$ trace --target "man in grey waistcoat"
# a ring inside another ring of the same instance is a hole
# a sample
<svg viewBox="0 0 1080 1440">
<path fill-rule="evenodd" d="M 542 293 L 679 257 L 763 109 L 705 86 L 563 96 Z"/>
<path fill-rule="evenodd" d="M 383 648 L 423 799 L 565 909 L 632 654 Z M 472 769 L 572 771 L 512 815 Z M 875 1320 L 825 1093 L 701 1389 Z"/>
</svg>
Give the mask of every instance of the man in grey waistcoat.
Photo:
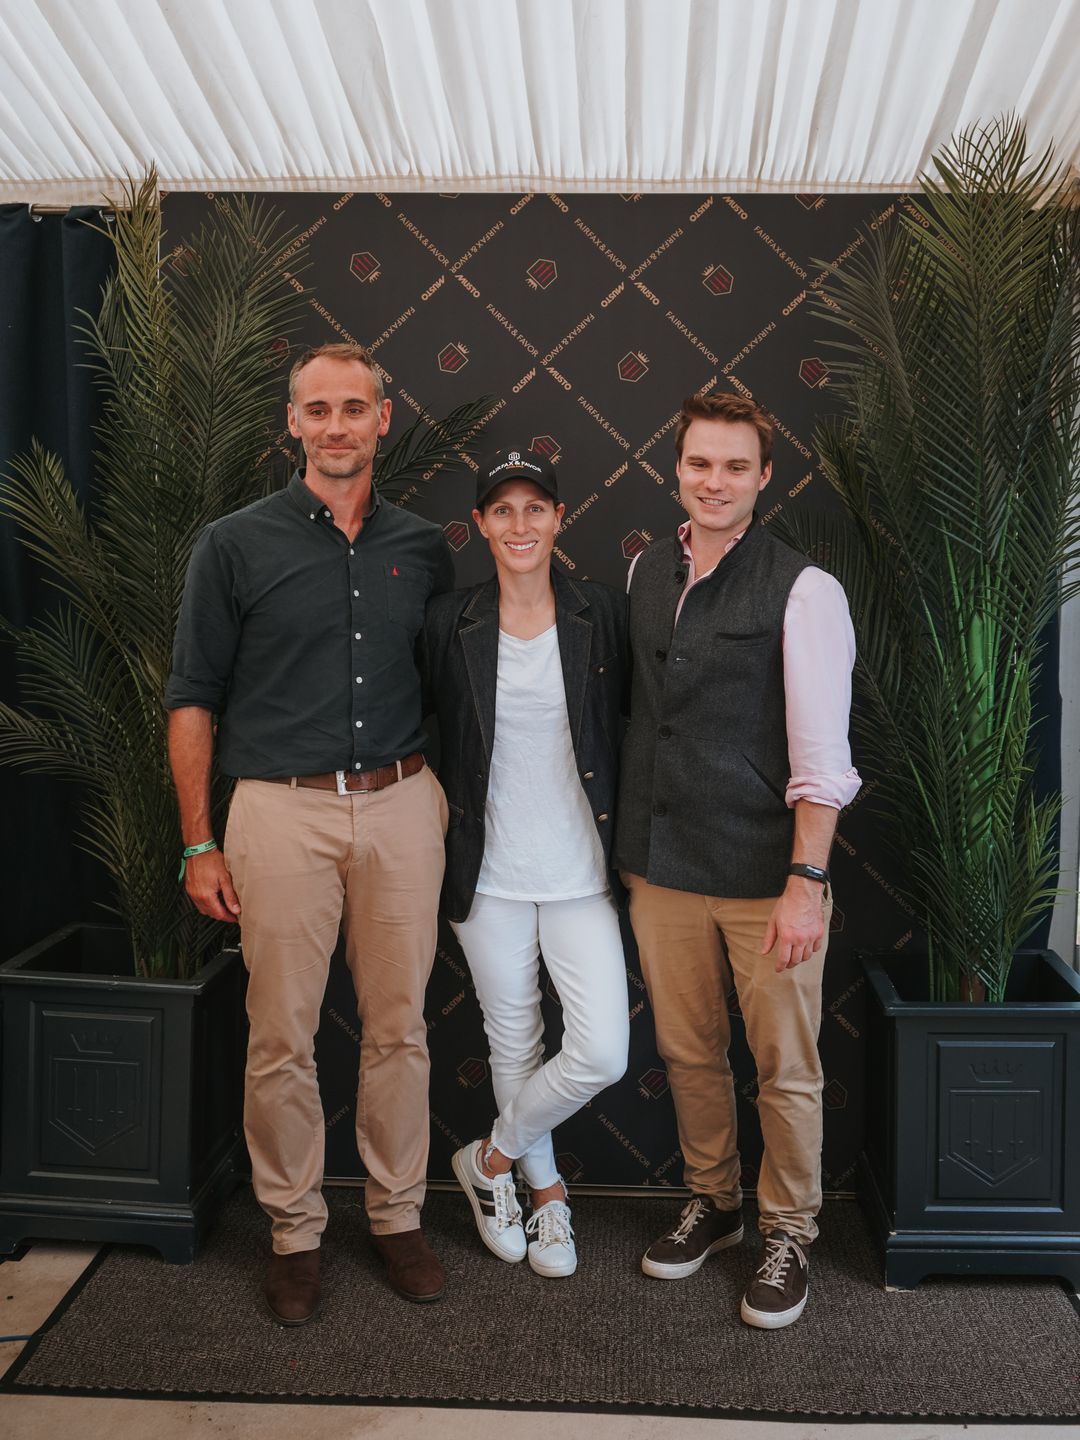
<svg viewBox="0 0 1080 1440">
<path fill-rule="evenodd" d="M 835 580 L 778 541 L 763 524 L 754 504 L 771 477 L 773 424 L 753 402 L 733 394 L 696 395 L 685 401 L 675 431 L 679 493 L 688 518 L 675 535 L 638 555 L 628 580 L 633 677 L 630 723 L 623 751 L 615 855 L 630 893 L 630 913 L 676 1110 L 689 1199 L 676 1225 L 647 1249 L 641 1268 L 656 1279 L 682 1279 L 743 1237 L 735 1097 L 727 1053 L 730 1037 L 728 993 L 734 986 L 758 1073 L 758 1106 L 765 1148 L 756 1191 L 765 1253 L 741 1302 L 741 1317 L 749 1325 L 773 1330 L 797 1320 L 807 1300 L 808 1254 L 821 1201 L 821 1068 L 817 1050 L 823 969 L 832 904 L 827 865 L 838 812 L 860 788 L 847 743 L 854 637 L 843 590 Z"/>
</svg>

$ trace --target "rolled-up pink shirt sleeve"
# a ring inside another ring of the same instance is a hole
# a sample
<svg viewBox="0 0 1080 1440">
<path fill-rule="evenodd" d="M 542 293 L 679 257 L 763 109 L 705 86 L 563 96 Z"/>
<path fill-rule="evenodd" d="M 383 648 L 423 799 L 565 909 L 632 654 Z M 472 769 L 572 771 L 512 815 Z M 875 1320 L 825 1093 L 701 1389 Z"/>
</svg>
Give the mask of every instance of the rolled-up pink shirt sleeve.
<svg viewBox="0 0 1080 1440">
<path fill-rule="evenodd" d="M 800 799 L 841 809 L 853 800 L 862 782 L 852 765 L 848 734 L 851 700 L 851 678 L 855 655 L 855 639 L 845 592 L 835 578 L 814 566 L 801 571 L 789 594 L 784 618 L 783 645 L 787 735 L 791 773 L 785 793 L 789 807 Z"/>
</svg>

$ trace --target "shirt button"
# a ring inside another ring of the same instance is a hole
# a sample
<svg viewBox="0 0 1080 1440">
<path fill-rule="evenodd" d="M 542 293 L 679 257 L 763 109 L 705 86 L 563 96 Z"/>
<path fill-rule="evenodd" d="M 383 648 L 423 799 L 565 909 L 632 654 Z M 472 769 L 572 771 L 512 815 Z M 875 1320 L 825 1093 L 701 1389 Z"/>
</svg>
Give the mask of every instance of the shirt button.
<svg viewBox="0 0 1080 1440">
<path fill-rule="evenodd" d="M 332 518 L 331 513 L 329 509 L 324 509 L 322 513 L 325 518 Z"/>
<path fill-rule="evenodd" d="M 362 637 L 361 632 L 355 632 L 354 638 L 359 641 Z"/>
<path fill-rule="evenodd" d="M 582 778 L 585 780 L 590 780 L 594 778 L 594 772 L 588 771 L 583 774 Z"/>
<path fill-rule="evenodd" d="M 601 674 L 605 673 L 605 666 L 601 665 L 597 667 L 597 674 Z"/>
<path fill-rule="evenodd" d="M 357 685 L 362 683 L 362 679 L 361 675 L 356 677 L 356 681 Z"/>
<path fill-rule="evenodd" d="M 349 550 L 349 556 L 353 556 L 355 552 L 353 548 L 351 546 Z"/>
<path fill-rule="evenodd" d="M 609 817 L 607 813 L 602 813 L 596 816 L 598 824 L 599 823 L 608 821 Z"/>
<path fill-rule="evenodd" d="M 653 806 L 653 815 L 658 818 L 664 818 L 667 813 L 666 805 L 659 803 Z"/>
<path fill-rule="evenodd" d="M 362 767 L 361 762 L 356 762 L 354 768 L 359 771 Z"/>
<path fill-rule="evenodd" d="M 670 738 L 672 732 L 670 727 L 666 725 L 661 725 L 658 729 L 658 734 L 659 738 L 664 739 Z"/>
<path fill-rule="evenodd" d="M 363 723 L 360 719 L 355 722 L 356 728 L 362 728 Z"/>
<path fill-rule="evenodd" d="M 309 518 L 312 520 L 316 519 L 315 512 L 311 512 Z"/>
<path fill-rule="evenodd" d="M 359 597 L 360 593 L 358 589 L 354 589 L 353 593 L 354 597 Z"/>
</svg>

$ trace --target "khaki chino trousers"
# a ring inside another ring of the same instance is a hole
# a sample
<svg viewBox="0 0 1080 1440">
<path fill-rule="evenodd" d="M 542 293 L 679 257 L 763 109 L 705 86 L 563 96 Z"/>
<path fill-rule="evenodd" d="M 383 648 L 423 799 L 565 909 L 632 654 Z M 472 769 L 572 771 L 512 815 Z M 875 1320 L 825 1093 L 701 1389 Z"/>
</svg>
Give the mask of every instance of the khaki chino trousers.
<svg viewBox="0 0 1080 1440">
<path fill-rule="evenodd" d="M 423 1004 L 436 946 L 438 901 L 443 875 L 447 807 L 442 788 L 428 767 L 381 790 L 347 795 L 256 780 L 239 780 L 231 804 L 224 852 L 241 905 L 241 945 L 249 974 L 247 1004 L 250 1027 L 245 1086 L 245 1127 L 256 1197 L 270 1219 L 275 1253 L 317 1249 L 328 1215 L 321 1193 L 324 1158 L 324 1121 L 314 1057 L 314 1041 L 332 953 L 342 929 L 361 1023 L 356 1129 L 358 1150 L 368 1173 L 365 1200 L 372 1233 L 388 1234 L 417 1228 L 424 1193 L 429 1137 L 429 1065 Z"/>
<path fill-rule="evenodd" d="M 731 1036 L 728 994 L 734 988 L 758 1074 L 757 1106 L 765 1146 L 757 1187 L 760 1231 L 783 1228 L 798 1241 L 809 1244 L 816 1236 L 821 1199 L 822 1071 L 817 1048 L 823 972 L 832 906 L 831 896 L 823 891 L 825 934 L 811 960 L 777 974 L 775 953 L 759 953 L 776 899 L 723 899 L 655 886 L 635 874 L 623 874 L 630 896 L 630 913 L 655 1022 L 658 1052 L 665 1062 L 675 1105 L 686 1185 L 696 1194 L 712 1197 L 720 1210 L 738 1209 L 742 1199 L 734 1085 L 727 1054 Z"/>
</svg>

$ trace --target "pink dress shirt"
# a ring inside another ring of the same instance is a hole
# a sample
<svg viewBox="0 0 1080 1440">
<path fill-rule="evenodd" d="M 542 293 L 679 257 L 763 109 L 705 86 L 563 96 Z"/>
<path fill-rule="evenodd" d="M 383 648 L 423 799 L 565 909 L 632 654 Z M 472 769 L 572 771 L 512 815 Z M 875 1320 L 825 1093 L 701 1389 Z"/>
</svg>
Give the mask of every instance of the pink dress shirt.
<svg viewBox="0 0 1080 1440">
<path fill-rule="evenodd" d="M 791 773 L 785 790 L 789 807 L 800 799 L 841 809 L 853 800 L 862 783 L 856 769 L 852 767 L 848 731 L 851 697 L 851 674 L 855 657 L 855 640 L 845 593 L 836 579 L 817 567 L 808 566 L 797 578 L 789 594 L 784 616 L 783 649 L 787 738 Z M 689 590 L 713 573 L 696 574 L 689 538 L 690 521 L 686 521 L 677 532 L 690 573 L 675 612 L 676 623 Z M 725 548 L 725 556 L 741 538 L 739 534 Z M 636 559 L 628 572 L 628 592 Z"/>
</svg>

